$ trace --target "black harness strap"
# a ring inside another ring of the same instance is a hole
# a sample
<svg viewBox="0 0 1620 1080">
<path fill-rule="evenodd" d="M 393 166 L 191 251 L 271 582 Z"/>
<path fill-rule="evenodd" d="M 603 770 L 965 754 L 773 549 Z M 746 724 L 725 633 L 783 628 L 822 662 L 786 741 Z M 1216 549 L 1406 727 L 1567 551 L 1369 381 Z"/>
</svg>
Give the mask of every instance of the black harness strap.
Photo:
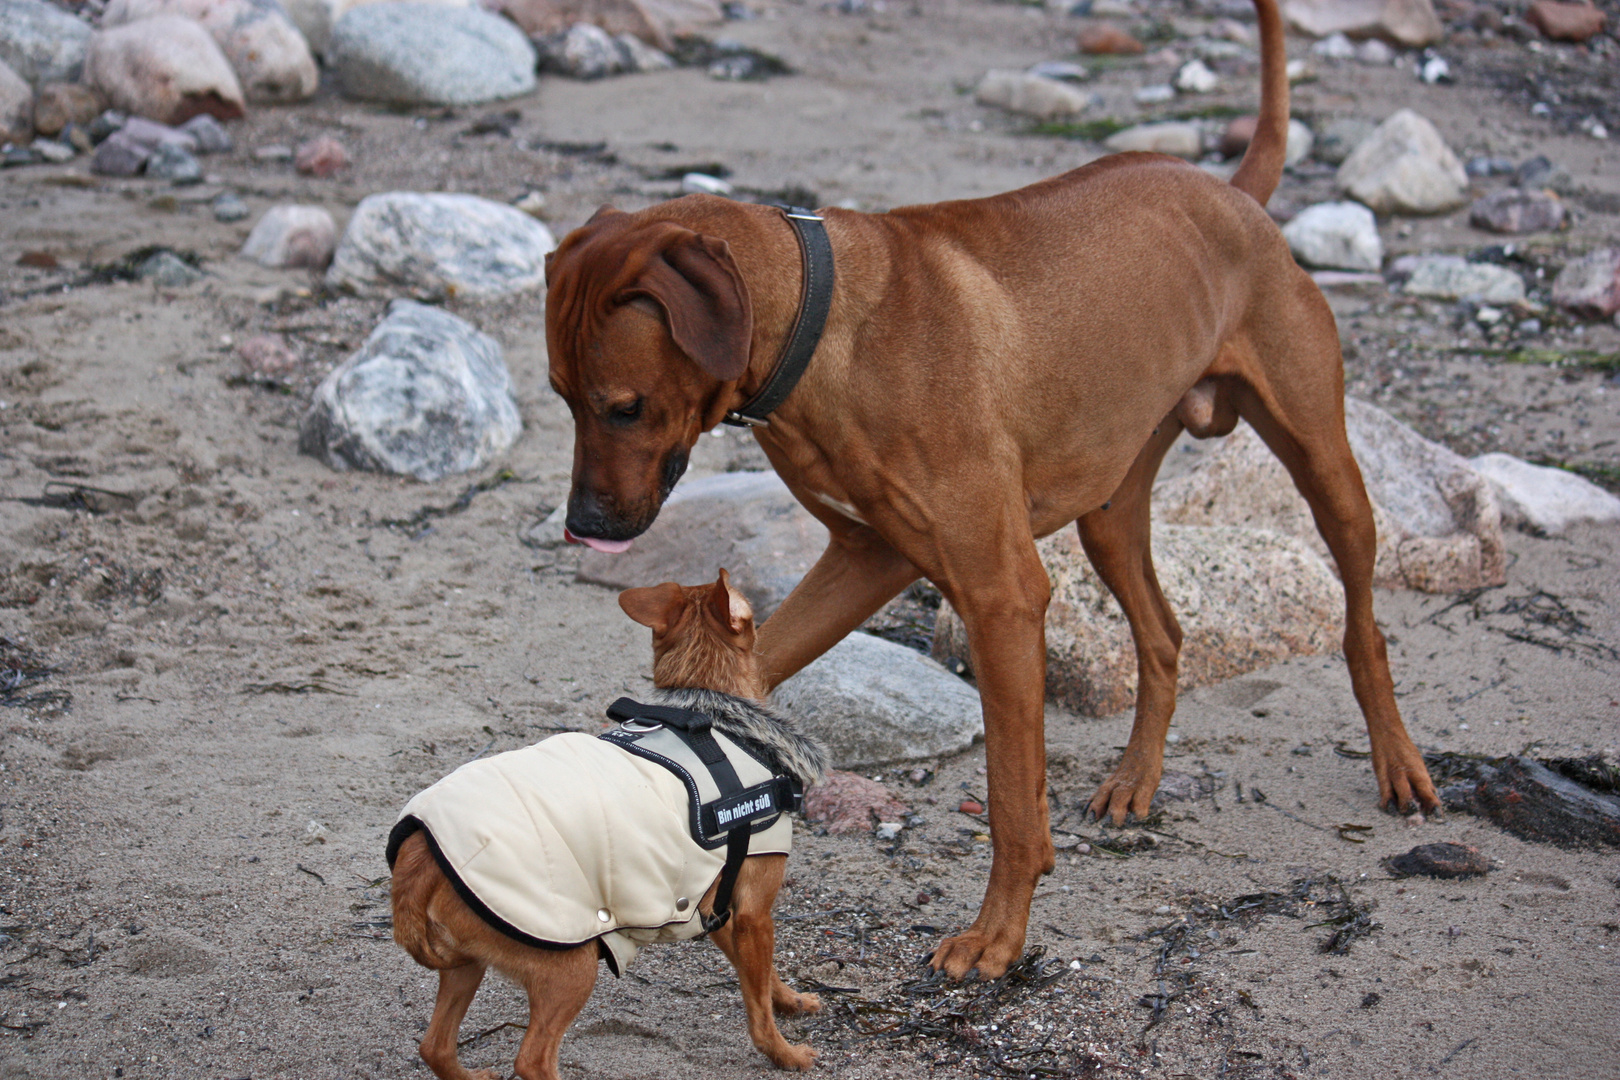
<svg viewBox="0 0 1620 1080">
<path fill-rule="evenodd" d="M 722 422 L 734 426 L 769 426 L 768 415 L 788 397 L 803 375 L 818 345 L 832 303 L 835 275 L 832 249 L 821 217 L 806 208 L 790 207 L 783 210 L 784 216 L 793 227 L 801 249 L 804 279 L 798 314 L 788 340 L 772 372 L 761 389 L 745 404 L 725 416 Z"/>
<path fill-rule="evenodd" d="M 744 862 L 748 856 L 751 834 L 751 829 L 745 824 L 731 829 L 727 837 L 726 858 L 717 885 L 711 914 L 702 916 L 702 923 L 705 933 L 712 933 L 725 925 L 732 913 L 732 899 L 734 888 Z"/>
<path fill-rule="evenodd" d="M 708 768 L 723 799 L 743 791 L 741 780 L 712 734 L 712 721 L 705 714 L 679 709 L 638 703 L 628 698 L 619 698 L 608 707 L 607 716 L 622 723 L 629 720 L 650 720 L 682 732 L 687 743 Z"/>
</svg>

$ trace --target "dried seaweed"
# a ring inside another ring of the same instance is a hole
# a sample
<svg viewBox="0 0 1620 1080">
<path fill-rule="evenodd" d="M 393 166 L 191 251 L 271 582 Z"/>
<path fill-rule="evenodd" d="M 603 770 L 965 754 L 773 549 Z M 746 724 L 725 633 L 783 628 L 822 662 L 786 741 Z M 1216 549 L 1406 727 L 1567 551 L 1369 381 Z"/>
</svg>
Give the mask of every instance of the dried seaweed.
<svg viewBox="0 0 1620 1080">
<path fill-rule="evenodd" d="M 424 506 L 406 518 L 380 518 L 375 524 L 384 527 L 404 531 L 412 539 L 417 539 L 430 530 L 432 521 L 460 513 L 468 509 L 478 494 L 496 489 L 518 478 L 511 469 L 501 469 L 492 475 L 469 486 L 456 500 L 445 506 Z"/>
</svg>

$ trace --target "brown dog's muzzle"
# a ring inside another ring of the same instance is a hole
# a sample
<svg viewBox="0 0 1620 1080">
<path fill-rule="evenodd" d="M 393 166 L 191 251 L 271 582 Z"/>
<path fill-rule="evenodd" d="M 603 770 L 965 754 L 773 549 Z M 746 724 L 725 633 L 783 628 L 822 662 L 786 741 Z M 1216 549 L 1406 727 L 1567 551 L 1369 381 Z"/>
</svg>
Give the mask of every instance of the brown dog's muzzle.
<svg viewBox="0 0 1620 1080">
<path fill-rule="evenodd" d="M 593 477 L 581 478 L 578 467 L 570 493 L 565 524 L 567 531 L 580 541 L 600 540 L 612 543 L 628 541 L 642 534 L 653 524 L 664 502 L 686 469 L 688 462 L 688 449 L 681 444 L 668 451 L 650 483 L 629 484 L 598 481 Z"/>
</svg>

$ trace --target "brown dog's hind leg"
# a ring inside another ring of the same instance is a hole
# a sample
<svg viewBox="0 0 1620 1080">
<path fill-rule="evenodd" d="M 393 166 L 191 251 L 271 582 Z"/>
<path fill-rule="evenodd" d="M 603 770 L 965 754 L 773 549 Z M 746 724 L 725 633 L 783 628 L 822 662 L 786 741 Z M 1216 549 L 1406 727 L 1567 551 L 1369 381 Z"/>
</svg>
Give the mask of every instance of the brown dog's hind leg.
<svg viewBox="0 0 1620 1080">
<path fill-rule="evenodd" d="M 598 975 L 599 956 L 596 942 L 589 943 L 563 952 L 514 946 L 499 964 L 499 970 L 526 990 L 530 1011 L 529 1025 L 516 1058 L 515 1073 L 519 1080 L 559 1080 L 558 1063 L 560 1045 L 566 1032 L 591 995 Z"/>
<path fill-rule="evenodd" d="M 1145 816 L 1162 774 L 1164 744 L 1176 702 L 1178 656 L 1183 633 L 1158 584 L 1151 557 L 1150 506 L 1152 485 L 1166 451 L 1182 431 L 1180 422 L 1167 416 L 1141 451 L 1107 506 L 1083 515 L 1078 522 L 1079 537 L 1093 567 L 1121 605 L 1131 628 L 1139 666 L 1134 725 L 1121 762 L 1092 798 L 1088 812 L 1094 817 L 1108 816 L 1119 825 L 1131 814 Z M 1213 385 L 1208 383 L 1210 412 L 1214 403 Z"/>
<path fill-rule="evenodd" d="M 427 1031 L 420 1046 L 421 1057 L 440 1080 L 498 1080 L 499 1074 L 490 1070 L 469 1071 L 459 1062 L 457 1047 L 460 1025 L 485 975 L 485 965 L 479 961 L 439 971 L 440 981 L 434 1012 Z"/>
<path fill-rule="evenodd" d="M 1265 320 L 1267 338 L 1255 341 L 1256 378 L 1233 388 L 1234 405 L 1283 463 L 1310 507 L 1318 530 L 1335 558 L 1346 597 L 1345 652 L 1353 689 L 1367 724 L 1381 805 L 1404 812 L 1438 809 L 1438 797 L 1421 755 L 1407 733 L 1396 706 L 1385 641 L 1374 618 L 1372 584 L 1376 550 L 1375 524 L 1362 478 L 1344 430 L 1342 364 L 1334 321 L 1315 288 L 1295 302 L 1277 305 L 1277 317 Z M 1266 367 L 1287 373 L 1268 382 L 1261 372 Z M 1313 317 L 1288 320 L 1289 310 Z"/>
<path fill-rule="evenodd" d="M 774 1014 L 810 1013 L 821 1008 L 817 996 L 796 993 L 781 980 L 774 963 L 774 925 L 771 910 L 783 878 L 786 862 L 785 855 L 765 855 L 748 858 L 739 874 L 733 897 L 733 913 L 727 923 L 709 936 L 737 969 L 752 1043 L 778 1067 L 789 1070 L 810 1069 L 817 1055 L 809 1046 L 788 1043 L 776 1025 Z"/>
</svg>

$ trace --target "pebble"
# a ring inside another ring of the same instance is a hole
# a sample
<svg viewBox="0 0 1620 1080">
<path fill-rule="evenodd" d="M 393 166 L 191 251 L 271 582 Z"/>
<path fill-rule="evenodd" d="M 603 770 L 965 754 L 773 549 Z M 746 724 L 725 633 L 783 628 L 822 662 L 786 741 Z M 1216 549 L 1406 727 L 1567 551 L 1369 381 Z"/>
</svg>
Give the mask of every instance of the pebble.
<svg viewBox="0 0 1620 1080">
<path fill-rule="evenodd" d="M 238 221 L 247 217 L 250 211 L 245 202 L 233 192 L 223 192 L 215 198 L 212 204 L 212 210 L 216 220 L 226 223 Z"/>
<path fill-rule="evenodd" d="M 1337 186 L 1378 213 L 1434 214 L 1454 209 L 1467 202 L 1467 177 L 1460 162 L 1428 119 L 1409 109 L 1401 109 L 1386 120 L 1341 163 L 1336 180 Z"/>
<path fill-rule="evenodd" d="M 1570 195 L 1575 187 L 1571 174 L 1564 168 L 1541 154 L 1524 161 L 1514 173 L 1513 186 L 1527 189 L 1550 189 L 1561 195 Z"/>
<path fill-rule="evenodd" d="M 149 178 L 169 181 L 176 186 L 184 186 L 202 183 L 203 177 L 201 165 L 193 155 L 181 147 L 170 143 L 161 143 L 147 160 L 145 172 Z"/>
<path fill-rule="evenodd" d="M 1472 300 L 1489 304 L 1522 304 L 1527 300 L 1523 279 L 1513 270 L 1492 263 L 1470 262 L 1458 256 L 1428 256 L 1417 259 L 1402 290 L 1408 295 L 1447 300 Z"/>
<path fill-rule="evenodd" d="M 962 813 L 975 816 L 981 815 L 985 812 L 985 808 L 983 804 L 975 800 L 968 799 L 961 802 L 958 809 Z"/>
<path fill-rule="evenodd" d="M 1081 82 L 1090 78 L 1090 71 L 1082 65 L 1068 61 L 1049 60 L 1037 63 L 1028 69 L 1028 74 L 1039 77 L 1072 82 Z"/>
<path fill-rule="evenodd" d="M 117 110 L 109 109 L 104 111 L 87 125 L 87 132 L 94 143 L 99 144 L 115 132 L 120 130 L 126 125 L 128 118 L 126 114 Z"/>
<path fill-rule="evenodd" d="M 270 208 L 255 225 L 239 254 L 270 268 L 324 268 L 332 259 L 336 238 L 336 226 L 330 214 L 321 207 L 302 205 L 284 204 Z"/>
<path fill-rule="evenodd" d="M 301 174 L 324 178 L 330 177 L 350 164 L 350 159 L 342 143 L 330 136 L 320 136 L 301 145 L 296 152 L 294 159 L 296 171 Z"/>
<path fill-rule="evenodd" d="M 1007 111 L 1041 120 L 1052 120 L 1079 115 L 1090 107 L 1090 95 L 1068 83 L 1023 71 L 991 70 L 981 80 L 975 92 L 976 100 L 981 104 L 1002 108 Z"/>
<path fill-rule="evenodd" d="M 1176 96 L 1175 88 L 1169 84 L 1152 84 L 1140 88 L 1133 93 L 1133 99 L 1136 103 L 1146 105 L 1161 104 L 1173 101 Z"/>
<path fill-rule="evenodd" d="M 273 144 L 254 148 L 253 155 L 256 160 L 267 162 L 284 162 L 293 161 L 295 156 L 294 151 L 291 147 L 278 144 Z"/>
<path fill-rule="evenodd" d="M 1620 247 L 1608 247 L 1596 250 L 1568 261 L 1553 282 L 1551 298 L 1554 304 L 1583 318 L 1606 319 L 1620 311 Z"/>
<path fill-rule="evenodd" d="M 600 79 L 624 71 L 625 60 L 612 36 L 599 27 L 587 22 L 578 22 L 556 33 L 533 39 L 539 56 L 540 70 L 584 80 Z"/>
<path fill-rule="evenodd" d="M 222 124 L 210 114 L 202 113 L 179 125 L 178 130 L 190 136 L 196 142 L 196 152 L 205 154 L 229 153 L 233 147 L 233 140 Z"/>
<path fill-rule="evenodd" d="M 1314 37 L 1324 38 L 1337 32 L 1358 38 L 1379 37 L 1410 47 L 1423 47 L 1443 37 L 1444 29 L 1429 1 L 1403 3 L 1391 2 L 1357 3 L 1340 0 L 1289 0 L 1283 5 L 1285 18 L 1297 28 Z"/>
<path fill-rule="evenodd" d="M 1398 878 L 1421 875 L 1444 879 L 1468 878 L 1485 875 L 1491 870 L 1490 860 L 1475 847 L 1452 843 L 1438 843 L 1418 846 L 1405 853 L 1384 860 L 1385 867 Z"/>
<path fill-rule="evenodd" d="M 534 90 L 537 55 L 533 45 L 512 22 L 481 9 L 398 2 L 365 5 L 348 10 L 333 26 L 326 57 L 329 70 L 334 73 L 346 96 L 403 105 L 467 105 L 519 96 Z"/>
<path fill-rule="evenodd" d="M 40 158 L 47 162 L 59 164 L 71 161 L 76 155 L 75 147 L 51 139 L 37 138 L 30 145 L 30 149 Z"/>
<path fill-rule="evenodd" d="M 24 166 L 35 164 L 36 159 L 32 151 L 25 147 L 11 146 L 0 151 L 0 167 L 8 168 Z"/>
<path fill-rule="evenodd" d="M 511 204 L 517 209 L 539 220 L 544 220 L 548 217 L 546 199 L 543 193 L 538 191 L 529 191 Z"/>
<path fill-rule="evenodd" d="M 897 822 L 879 822 L 874 831 L 874 838 L 880 841 L 891 841 L 897 838 L 904 827 L 903 823 Z"/>
<path fill-rule="evenodd" d="M 127 137 L 120 131 L 116 131 L 102 141 L 96 149 L 91 162 L 91 172 L 98 175 L 117 176 L 133 176 L 139 174 L 152 152 L 133 138 Z"/>
<path fill-rule="evenodd" d="M 1470 223 L 1476 227 L 1497 233 L 1508 234 L 1549 231 L 1562 228 L 1567 220 L 1567 210 L 1557 195 L 1547 191 L 1533 191 L 1517 188 L 1508 188 L 1483 197 L 1475 201 L 1470 210 Z"/>
<path fill-rule="evenodd" d="M 693 172 L 683 175 L 681 183 L 681 191 L 686 194 L 708 194 L 725 196 L 733 193 L 733 186 L 724 179 L 700 172 Z"/>
<path fill-rule="evenodd" d="M 1219 77 L 1201 60 L 1195 59 L 1188 62 L 1179 69 L 1173 82 L 1176 89 L 1186 93 L 1203 94 L 1214 92 L 1219 86 Z"/>
<path fill-rule="evenodd" d="M 1114 134 L 1104 141 L 1104 145 L 1115 152 L 1140 151 L 1163 153 L 1190 159 L 1201 155 L 1203 143 L 1201 132 L 1197 124 L 1186 122 L 1164 122 L 1137 125 Z"/>
<path fill-rule="evenodd" d="M 1078 52 L 1089 55 L 1136 55 L 1144 52 L 1144 45 L 1128 32 L 1108 24 L 1098 24 L 1082 29 L 1077 38 Z"/>
<path fill-rule="evenodd" d="M 1282 230 L 1292 252 L 1299 261 L 1310 266 L 1376 272 L 1382 265 L 1383 250 L 1374 214 L 1362 204 L 1346 201 L 1314 205 L 1298 213 Z"/>
<path fill-rule="evenodd" d="M 169 250 L 161 250 L 150 256 L 135 269 L 139 278 L 153 282 L 157 286 L 168 288 L 184 287 L 199 281 L 205 275 Z"/>
<path fill-rule="evenodd" d="M 39 88 L 34 100 L 33 111 L 33 124 L 37 133 L 47 136 L 55 136 L 71 124 L 89 124 L 104 110 L 105 104 L 100 95 L 91 88 L 78 83 L 47 83 Z"/>
<path fill-rule="evenodd" d="M 1426 52 L 1417 65 L 1416 72 L 1418 78 L 1424 83 L 1430 85 L 1454 82 L 1448 61 L 1442 56 Z"/>
<path fill-rule="evenodd" d="M 1514 173 L 1517 167 L 1512 159 L 1477 156 L 1469 159 L 1465 164 L 1465 171 L 1470 178 L 1485 178 L 1498 175 L 1506 175 Z"/>
<path fill-rule="evenodd" d="M 240 344 L 236 349 L 251 376 L 269 380 L 281 380 L 298 372 L 301 367 L 301 358 L 279 334 L 261 334 L 250 338 Z"/>
<path fill-rule="evenodd" d="M 1355 44 L 1342 32 L 1335 32 L 1316 42 L 1309 48 L 1312 54 L 1326 59 L 1343 60 L 1352 58 L 1356 55 Z"/>
<path fill-rule="evenodd" d="M 1585 42 L 1602 30 L 1606 20 L 1605 12 L 1590 3 L 1563 2 L 1559 0 L 1535 0 L 1525 16 L 1525 22 L 1539 30 L 1543 35 L 1552 40 L 1575 42 Z"/>
</svg>

